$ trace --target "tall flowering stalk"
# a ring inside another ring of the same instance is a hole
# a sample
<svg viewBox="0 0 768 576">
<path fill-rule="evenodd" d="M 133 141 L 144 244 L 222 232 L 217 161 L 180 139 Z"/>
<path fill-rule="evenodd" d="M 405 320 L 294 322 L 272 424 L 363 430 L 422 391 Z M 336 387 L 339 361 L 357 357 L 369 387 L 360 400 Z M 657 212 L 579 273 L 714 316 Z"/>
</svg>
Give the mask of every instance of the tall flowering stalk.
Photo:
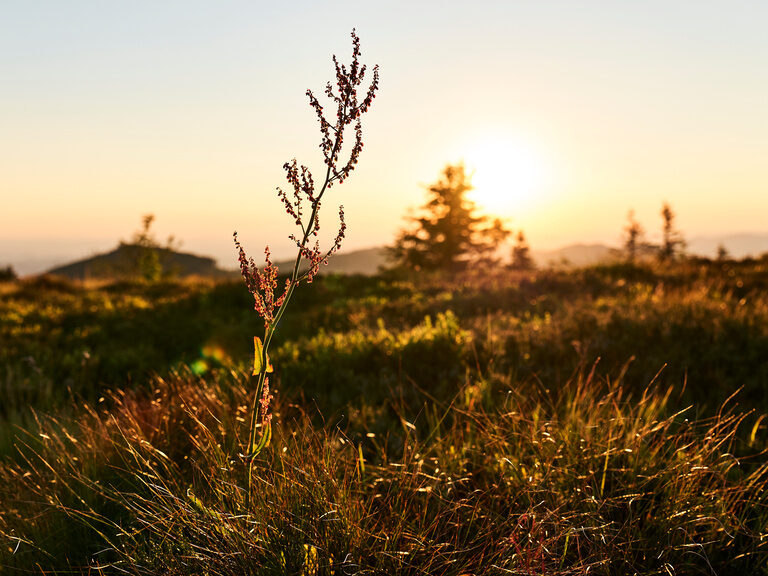
<svg viewBox="0 0 768 576">
<path fill-rule="evenodd" d="M 294 160 L 283 165 L 291 191 L 287 192 L 278 187 L 277 194 L 285 209 L 296 225 L 297 231 L 289 236 L 298 249 L 292 272 L 278 293 L 278 267 L 271 262 L 269 247 L 265 249 L 266 265 L 260 270 L 252 258 L 248 258 L 235 233 L 234 238 L 242 274 L 249 292 L 253 295 L 255 311 L 264 319 L 264 339 L 254 337 L 254 376 L 258 376 L 256 391 L 252 407 L 248 442 L 244 457 L 249 466 L 248 496 L 250 498 L 254 458 L 269 444 L 271 433 L 270 399 L 268 374 L 272 371 L 268 351 L 272 338 L 296 288 L 303 280 L 311 284 L 321 264 L 327 264 L 329 257 L 339 249 L 346 234 L 343 206 L 339 207 L 339 227 L 332 245 L 326 249 L 321 249 L 319 239 L 321 202 L 327 190 L 337 183 L 341 184 L 355 168 L 363 147 L 361 117 L 370 107 L 379 87 L 379 68 L 374 66 L 370 84 L 364 93 L 358 92 L 366 73 L 366 65 L 360 65 L 360 40 L 353 29 L 351 36 L 353 46 L 352 61 L 348 68 L 333 56 L 336 80 L 335 86 L 328 82 L 324 91 L 331 104 L 336 106 L 336 119 L 327 117 L 324 108 L 310 89 L 306 93 L 319 121 L 322 138 L 319 146 L 323 154 L 325 166 L 324 180 L 318 189 L 310 169 Z M 345 131 L 351 126 L 354 134 L 351 146 L 342 158 Z M 300 272 L 303 259 L 309 265 L 304 272 Z"/>
</svg>

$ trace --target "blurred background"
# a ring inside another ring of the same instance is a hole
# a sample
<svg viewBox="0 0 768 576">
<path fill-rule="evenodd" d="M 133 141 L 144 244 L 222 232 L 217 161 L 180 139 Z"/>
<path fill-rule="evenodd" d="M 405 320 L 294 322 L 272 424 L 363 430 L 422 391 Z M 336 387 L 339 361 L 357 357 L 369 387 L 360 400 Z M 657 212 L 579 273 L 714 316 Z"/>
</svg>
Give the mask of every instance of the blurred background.
<svg viewBox="0 0 768 576">
<path fill-rule="evenodd" d="M 327 200 L 345 205 L 349 228 L 346 251 L 391 244 L 409 210 L 424 204 L 424 186 L 436 181 L 446 163 L 464 162 L 475 186 L 470 196 L 482 211 L 502 218 L 512 229 L 524 229 L 533 250 L 550 251 L 577 243 L 618 246 L 629 209 L 657 242 L 662 201 L 671 203 L 692 252 L 712 256 L 721 242 L 736 257 L 768 251 L 768 112 L 764 105 L 768 87 L 768 38 L 764 33 L 768 5 L 752 2 L 578 2 L 392 2 L 381 4 L 338 1 L 283 3 L 177 1 L 151 4 L 76 0 L 68 3 L 35 1 L 6 5 L 0 27 L 0 199 L 0 261 L 24 276 L 109 250 L 136 231 L 143 214 L 154 213 L 159 237 L 175 234 L 182 250 L 212 257 L 222 269 L 237 267 L 230 236 L 236 229 L 247 246 L 270 244 L 278 259 L 291 255 L 287 221 L 274 189 L 285 182 L 281 165 L 294 157 L 316 171 L 322 169 L 317 121 L 305 98 L 307 87 L 319 94 L 332 74 L 331 53 L 348 62 L 352 27 L 361 37 L 364 62 L 382 66 L 381 92 L 374 115 L 364 119 L 365 149 L 356 174 Z"/>
</svg>

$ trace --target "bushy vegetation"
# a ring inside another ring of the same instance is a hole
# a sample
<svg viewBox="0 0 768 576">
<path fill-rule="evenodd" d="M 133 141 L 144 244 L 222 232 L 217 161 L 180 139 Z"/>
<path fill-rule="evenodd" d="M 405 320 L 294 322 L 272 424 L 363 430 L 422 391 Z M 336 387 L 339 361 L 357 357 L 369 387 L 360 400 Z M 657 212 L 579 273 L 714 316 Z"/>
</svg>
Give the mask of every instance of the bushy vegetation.
<svg viewBox="0 0 768 576">
<path fill-rule="evenodd" d="M 677 263 L 674 267 L 622 264 L 567 271 L 503 271 L 453 276 L 318 277 L 311 289 L 298 289 L 273 341 L 274 428 L 271 445 L 256 458 L 253 495 L 246 503 L 247 470 L 238 454 L 246 444 L 253 391 L 250 341 L 260 321 L 250 310 L 251 295 L 240 283 L 125 283 L 85 286 L 44 279 L 3 284 L 0 305 L 3 441 L 0 468 L 0 565 L 10 573 L 61 571 L 152 574 L 587 574 L 768 573 L 764 410 L 768 407 L 768 267 L 763 261 Z"/>
</svg>

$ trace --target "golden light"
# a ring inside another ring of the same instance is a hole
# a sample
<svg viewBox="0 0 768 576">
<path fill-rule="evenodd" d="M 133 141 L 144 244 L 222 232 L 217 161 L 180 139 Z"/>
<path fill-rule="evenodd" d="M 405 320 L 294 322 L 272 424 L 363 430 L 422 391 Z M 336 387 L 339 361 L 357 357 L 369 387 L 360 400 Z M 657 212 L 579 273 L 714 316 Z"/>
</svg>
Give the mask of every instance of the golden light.
<svg viewBox="0 0 768 576">
<path fill-rule="evenodd" d="M 513 217 L 535 204 L 544 187 L 547 174 L 543 160 L 533 145 L 502 136 L 480 140 L 469 146 L 465 155 L 465 164 L 475 189 L 469 195 L 477 204 L 482 211 L 505 217 Z"/>
</svg>

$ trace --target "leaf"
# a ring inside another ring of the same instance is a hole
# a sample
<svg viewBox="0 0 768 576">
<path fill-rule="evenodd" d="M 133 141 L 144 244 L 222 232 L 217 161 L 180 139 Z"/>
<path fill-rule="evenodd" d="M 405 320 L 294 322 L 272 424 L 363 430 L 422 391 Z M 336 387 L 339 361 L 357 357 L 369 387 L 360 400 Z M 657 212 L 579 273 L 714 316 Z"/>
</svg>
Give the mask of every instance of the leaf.
<svg viewBox="0 0 768 576">
<path fill-rule="evenodd" d="M 249 460 L 254 459 L 262 450 L 268 446 L 271 440 L 272 434 L 271 425 L 271 421 L 262 428 L 262 431 L 258 441 L 255 445 L 252 445 L 250 450 L 247 456 Z"/>
<path fill-rule="evenodd" d="M 208 507 L 198 498 L 194 494 L 190 486 L 187 490 L 187 496 L 197 509 L 205 515 L 216 522 L 215 529 L 224 536 L 227 536 L 227 533 L 232 531 L 232 528 L 228 526 L 223 517 L 220 513 Z"/>
<path fill-rule="evenodd" d="M 267 423 L 265 429 L 263 429 L 261 436 L 257 445 L 254 450 L 253 456 L 258 455 L 265 447 L 269 445 L 272 436 L 271 423 Z"/>
<path fill-rule="evenodd" d="M 358 446 L 358 459 L 356 468 L 358 476 L 358 480 L 360 480 L 364 477 L 365 473 L 365 461 L 363 455 L 362 446 L 361 442 Z"/>
<path fill-rule="evenodd" d="M 253 375 L 257 375 L 262 372 L 263 364 L 262 365 L 264 354 L 262 340 L 258 337 L 254 337 L 254 364 Z M 267 354 L 266 359 L 267 363 L 266 372 L 269 373 L 273 372 L 273 368 L 268 356 Z"/>
</svg>

